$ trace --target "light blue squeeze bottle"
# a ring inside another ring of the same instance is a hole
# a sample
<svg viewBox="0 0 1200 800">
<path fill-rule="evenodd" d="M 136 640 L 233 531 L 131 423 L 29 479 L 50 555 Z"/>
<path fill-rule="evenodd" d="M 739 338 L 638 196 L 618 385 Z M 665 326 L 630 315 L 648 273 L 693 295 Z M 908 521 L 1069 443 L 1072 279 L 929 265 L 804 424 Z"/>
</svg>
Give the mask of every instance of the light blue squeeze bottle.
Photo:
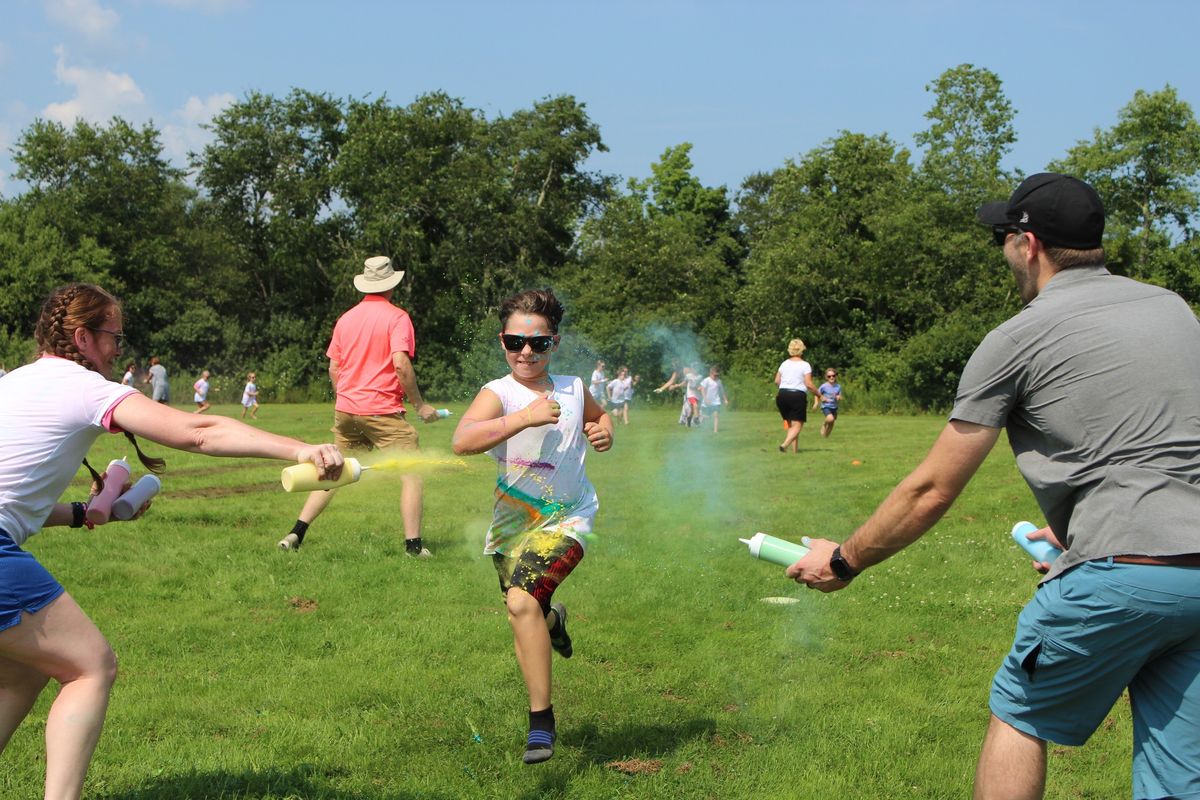
<svg viewBox="0 0 1200 800">
<path fill-rule="evenodd" d="M 1046 540 L 1030 540 L 1027 535 L 1038 530 L 1037 526 L 1027 521 L 1022 521 L 1014 525 L 1011 534 L 1014 540 L 1037 561 L 1051 563 L 1064 551 Z"/>
<path fill-rule="evenodd" d="M 809 552 L 810 548 L 803 545 L 791 542 L 759 532 L 749 539 L 738 539 L 747 545 L 752 556 L 783 566 L 790 566 Z"/>
<path fill-rule="evenodd" d="M 447 418 L 453 414 L 449 409 L 442 408 L 436 410 L 437 416 L 439 419 L 443 419 Z"/>
</svg>

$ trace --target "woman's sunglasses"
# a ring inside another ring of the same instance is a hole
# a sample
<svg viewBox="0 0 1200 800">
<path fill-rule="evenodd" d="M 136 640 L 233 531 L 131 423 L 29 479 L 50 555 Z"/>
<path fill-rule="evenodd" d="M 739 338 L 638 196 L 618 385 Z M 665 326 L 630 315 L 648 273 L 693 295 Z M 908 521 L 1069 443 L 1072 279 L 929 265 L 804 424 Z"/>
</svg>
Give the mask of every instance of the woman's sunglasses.
<svg viewBox="0 0 1200 800">
<path fill-rule="evenodd" d="M 534 353 L 544 353 L 550 350 L 555 342 L 555 336 L 543 335 L 529 336 L 513 334 L 501 334 L 502 343 L 505 350 L 515 353 L 521 352 L 527 344 Z"/>
</svg>

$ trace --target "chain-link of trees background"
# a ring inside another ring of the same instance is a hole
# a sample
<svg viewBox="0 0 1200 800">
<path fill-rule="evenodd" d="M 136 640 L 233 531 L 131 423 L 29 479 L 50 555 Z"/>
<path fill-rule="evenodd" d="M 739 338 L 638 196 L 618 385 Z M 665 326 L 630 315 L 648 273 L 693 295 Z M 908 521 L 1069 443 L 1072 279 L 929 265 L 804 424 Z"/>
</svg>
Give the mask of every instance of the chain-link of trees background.
<svg viewBox="0 0 1200 800">
<path fill-rule="evenodd" d="M 325 350 L 334 320 L 360 297 L 350 282 L 367 256 L 386 253 L 407 273 L 394 299 L 412 313 L 418 333 L 418 376 L 428 396 L 463 400 L 503 371 L 494 312 L 503 296 L 525 287 L 552 285 L 567 302 L 567 340 L 555 370 L 586 375 L 597 356 L 643 376 L 642 390 L 665 379 L 673 361 L 721 364 L 738 405 L 765 408 L 773 393 L 772 377 L 791 337 L 804 338 L 815 369 L 839 366 L 859 409 L 945 409 L 966 358 L 988 329 L 1020 308 L 1011 275 L 973 214 L 983 200 L 1005 198 L 1022 176 L 1000 167 L 1016 139 L 1014 110 L 994 72 L 961 64 L 929 84 L 928 128 L 915 134 L 919 158 L 886 135 L 843 132 L 770 172 L 749 175 L 738 189 L 705 186 L 693 175 L 687 142 L 668 147 L 645 179 L 618 180 L 585 169 L 590 154 L 607 149 L 584 104 L 571 96 L 552 97 L 494 120 L 440 92 L 401 106 L 383 99 L 340 99 L 296 89 L 284 98 L 252 92 L 211 122 L 212 141 L 181 170 L 164 160 L 159 130 L 114 119 L 105 125 L 34 122 L 12 148 L 21 194 L 0 200 L 0 357 L 9 369 L 33 356 L 32 326 L 50 289 L 71 279 L 97 282 L 123 298 L 132 361 L 159 355 L 183 387 L 204 367 L 217 375 L 218 399 L 236 400 L 246 371 L 257 370 L 264 400 L 328 398 Z M 1106 242 L 1111 270 L 1176 290 L 1193 304 L 1200 303 L 1200 242 L 1196 233 L 1200 164 L 1200 128 L 1190 107 L 1169 87 L 1136 93 L 1111 129 L 1098 130 L 1046 168 L 1078 175 L 1098 187 L 1109 212 Z"/>
</svg>

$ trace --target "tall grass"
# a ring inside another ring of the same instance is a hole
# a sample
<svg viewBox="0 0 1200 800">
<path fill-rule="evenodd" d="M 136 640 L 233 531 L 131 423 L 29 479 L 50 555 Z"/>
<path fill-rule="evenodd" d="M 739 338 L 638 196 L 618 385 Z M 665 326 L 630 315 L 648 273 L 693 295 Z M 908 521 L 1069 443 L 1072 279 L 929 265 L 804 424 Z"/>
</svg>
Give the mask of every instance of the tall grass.
<svg viewBox="0 0 1200 800">
<path fill-rule="evenodd" d="M 493 569 L 480 554 L 495 475 L 487 457 L 427 478 L 424 536 L 435 558 L 415 561 L 404 556 L 395 476 L 371 473 L 341 492 L 295 554 L 276 550 L 304 499 L 278 490 L 279 463 L 169 454 L 164 493 L 144 520 L 85 531 L 50 529 L 28 543 L 106 633 L 121 658 L 121 673 L 85 794 L 101 800 L 455 798 L 960 798 L 967 795 L 984 726 L 990 678 L 1009 646 L 1016 614 L 1037 580 L 1006 532 L 1016 519 L 1037 519 L 1036 507 L 1003 446 L 991 456 L 958 504 L 923 540 L 835 595 L 813 593 L 783 578 L 782 569 L 750 558 L 736 538 L 761 530 L 794 539 L 805 534 L 843 539 L 924 453 L 942 424 L 937 417 L 843 416 L 830 440 L 806 428 L 798 456 L 778 454 L 779 420 L 769 413 L 727 411 L 719 434 L 677 426 L 675 408 L 635 408 L 610 453 L 589 455 L 588 469 L 602 499 L 594 543 L 556 596 L 569 606 L 575 657 L 554 662 L 559 745 L 552 761 L 532 768 L 520 764 L 527 706 Z M 1130 718 L 1123 702 L 1085 748 L 1051 748 L 1049 798 L 1109 798 L 1129 795 Z M 1 758 L 0 797 L 39 797 L 48 690 Z M 258 425 L 310 439 L 328 437 L 330 406 L 262 406 Z M 424 448 L 447 451 L 452 423 L 421 427 Z M 94 464 L 124 451 L 121 437 L 105 437 L 95 450 Z M 762 602 L 779 596 L 796 599 L 790 606 Z"/>
</svg>

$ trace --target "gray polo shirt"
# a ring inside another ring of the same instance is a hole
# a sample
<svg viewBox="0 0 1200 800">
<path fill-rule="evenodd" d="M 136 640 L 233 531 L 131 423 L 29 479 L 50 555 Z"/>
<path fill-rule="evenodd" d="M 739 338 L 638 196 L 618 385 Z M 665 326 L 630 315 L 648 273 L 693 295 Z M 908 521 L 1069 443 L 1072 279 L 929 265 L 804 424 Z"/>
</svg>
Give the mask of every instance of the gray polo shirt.
<svg viewBox="0 0 1200 800">
<path fill-rule="evenodd" d="M 1069 549 L 1055 563 L 1046 580 L 1083 561 L 1123 554 L 1160 555 L 1200 553 L 1200 324 L 1186 302 L 1170 291 L 1114 275 L 1098 266 L 1068 269 L 1056 274 L 1022 311 L 989 333 L 973 354 L 962 374 L 951 418 L 992 427 L 1006 427 L 1018 467 L 1033 492 L 1049 525 Z"/>
</svg>

